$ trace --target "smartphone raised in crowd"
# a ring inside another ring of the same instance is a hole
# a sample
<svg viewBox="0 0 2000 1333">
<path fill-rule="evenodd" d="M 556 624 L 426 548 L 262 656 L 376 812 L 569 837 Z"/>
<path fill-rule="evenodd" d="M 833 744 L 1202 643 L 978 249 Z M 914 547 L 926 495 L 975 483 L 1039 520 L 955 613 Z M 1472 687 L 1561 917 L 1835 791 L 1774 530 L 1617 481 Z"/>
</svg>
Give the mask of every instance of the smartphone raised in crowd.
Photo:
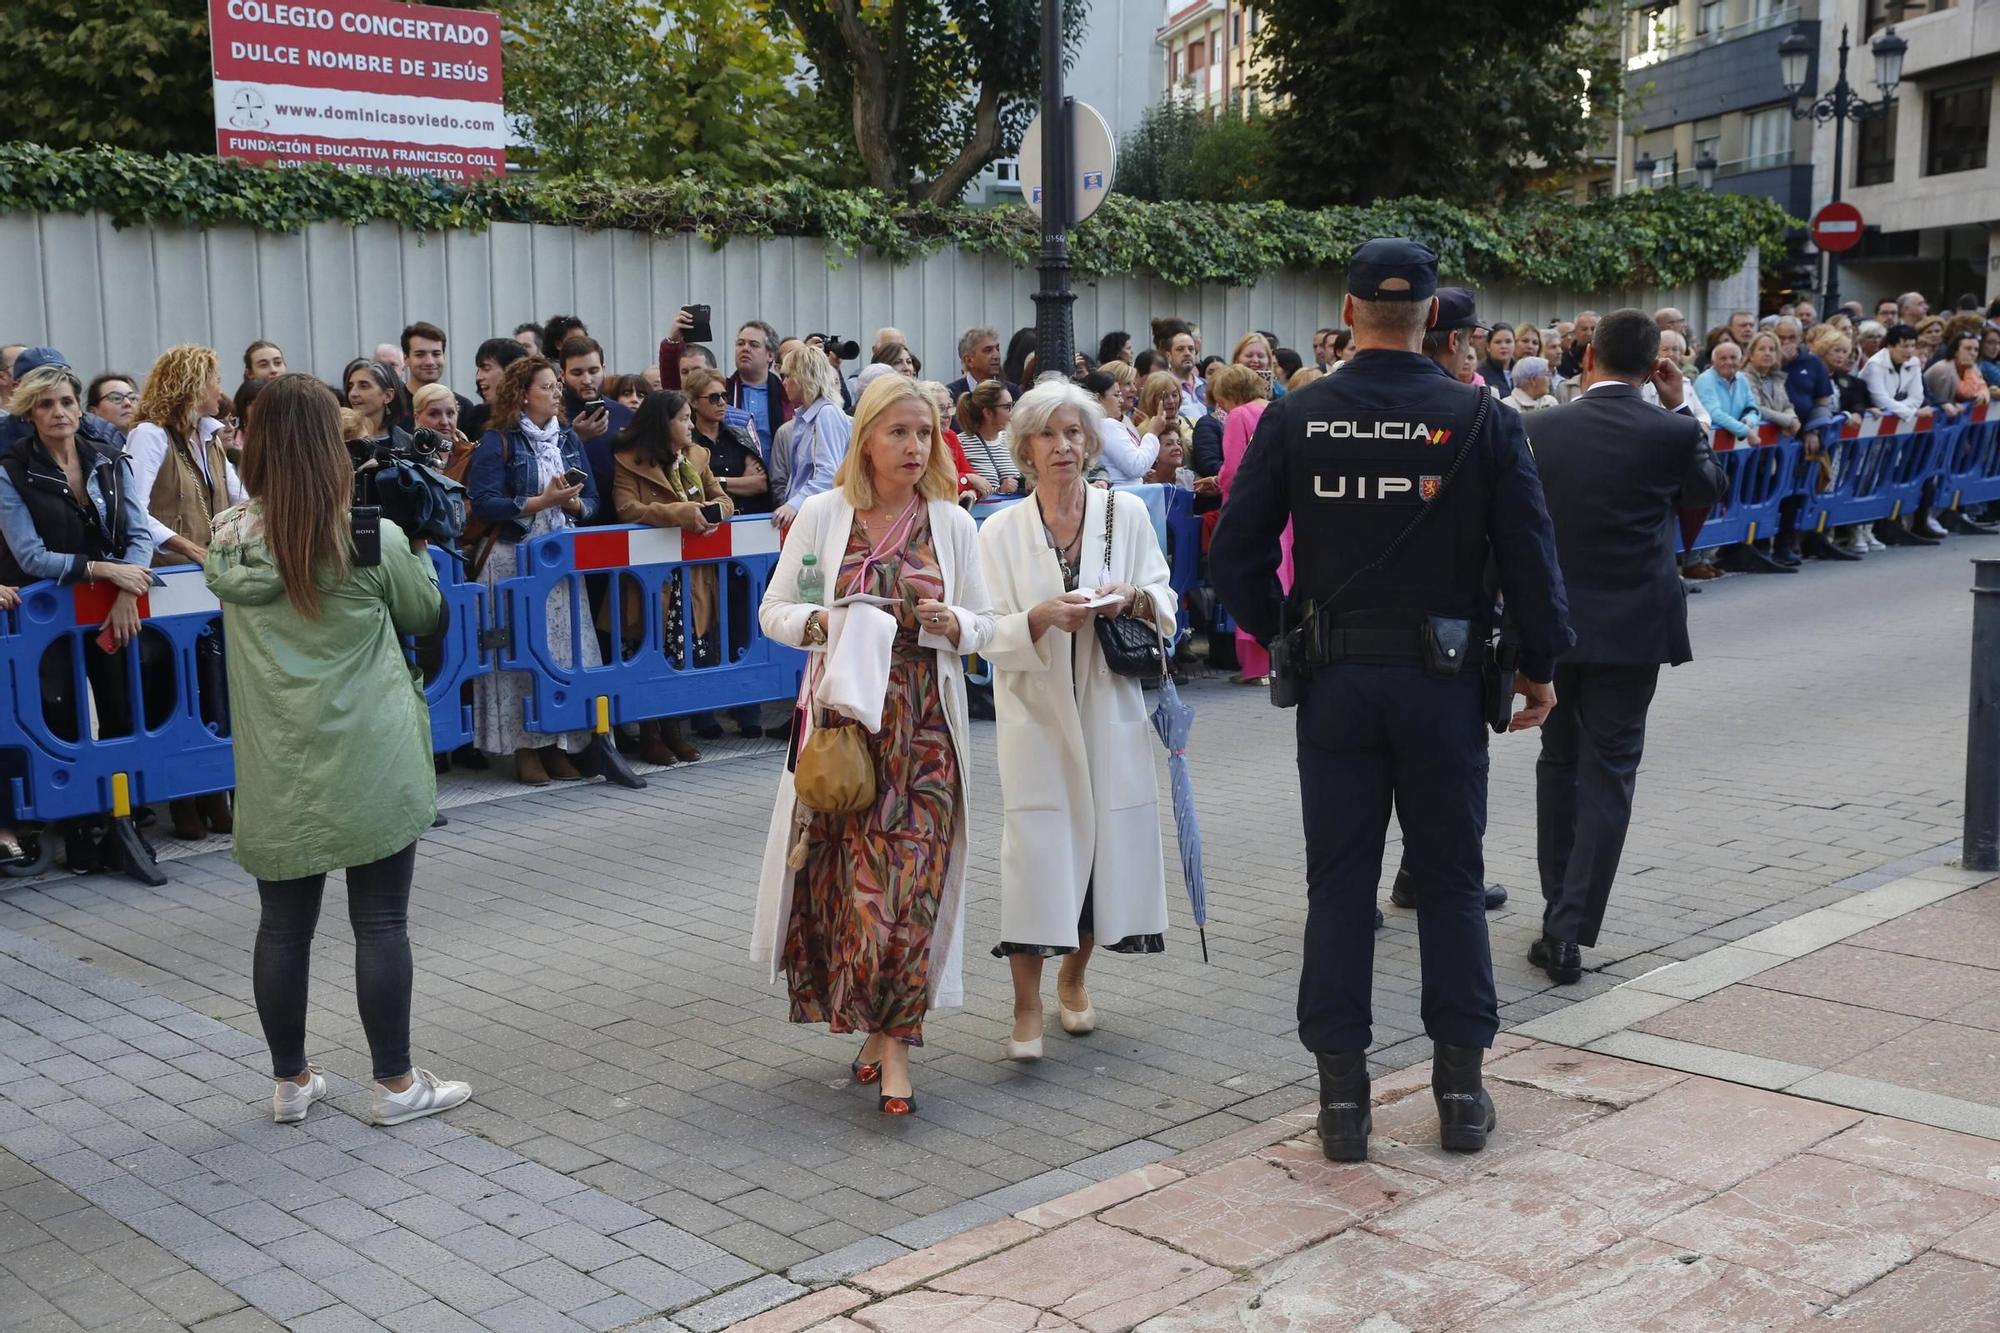
<svg viewBox="0 0 2000 1333">
<path fill-rule="evenodd" d="M 699 512 L 703 521 L 712 524 L 719 524 L 724 521 L 723 507 L 720 502 L 711 502 L 700 505 Z"/>
<path fill-rule="evenodd" d="M 588 475 L 583 469 L 571 468 L 564 471 L 563 480 L 568 485 L 581 485 L 587 480 Z"/>
<path fill-rule="evenodd" d="M 683 340 L 688 343 L 706 343 L 712 341 L 711 306 L 704 304 L 683 306 L 682 308 L 691 318 L 691 324 L 683 333 Z"/>
</svg>

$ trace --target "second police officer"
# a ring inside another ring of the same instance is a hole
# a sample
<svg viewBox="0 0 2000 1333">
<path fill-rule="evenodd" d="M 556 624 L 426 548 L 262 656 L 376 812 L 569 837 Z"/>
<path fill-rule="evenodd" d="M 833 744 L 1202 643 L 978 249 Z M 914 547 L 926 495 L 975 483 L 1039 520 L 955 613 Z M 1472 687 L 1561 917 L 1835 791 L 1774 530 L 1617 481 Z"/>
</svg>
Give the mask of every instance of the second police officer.
<svg viewBox="0 0 2000 1333">
<path fill-rule="evenodd" d="M 1491 563 L 1518 643 L 1521 709 L 1509 729 L 1538 727 L 1553 705 L 1554 660 L 1572 644 L 1552 525 L 1519 416 L 1481 389 L 1461 384 L 1420 350 L 1437 316 L 1437 256 L 1425 246 L 1402 239 L 1372 239 L 1349 262 L 1343 316 L 1361 350 L 1348 366 L 1269 407 L 1240 468 L 1211 546 L 1211 579 L 1236 621 L 1273 649 L 1273 702 L 1298 704 L 1298 755 L 1309 895 L 1298 1009 L 1300 1040 L 1316 1057 L 1320 1081 L 1319 1135 L 1327 1158 L 1359 1161 L 1367 1156 L 1374 908 L 1392 800 L 1404 827 L 1406 861 L 1417 889 L 1424 1026 L 1434 1045 L 1432 1082 L 1444 1148 L 1477 1152 L 1496 1123 L 1480 1066 L 1499 1026 L 1481 884 L 1488 783 L 1487 718 L 1511 710 L 1512 695 L 1489 700 L 1486 643 L 1492 614 Z M 1289 599 L 1278 586 L 1279 534 L 1293 524 L 1296 576 Z"/>
</svg>

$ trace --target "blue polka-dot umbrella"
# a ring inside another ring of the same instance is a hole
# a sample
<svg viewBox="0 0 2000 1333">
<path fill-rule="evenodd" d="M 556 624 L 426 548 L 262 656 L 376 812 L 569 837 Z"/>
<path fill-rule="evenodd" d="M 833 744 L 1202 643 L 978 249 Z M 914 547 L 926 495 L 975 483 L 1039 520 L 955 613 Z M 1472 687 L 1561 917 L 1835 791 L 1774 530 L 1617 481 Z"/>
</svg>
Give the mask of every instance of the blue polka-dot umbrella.
<svg viewBox="0 0 2000 1333">
<path fill-rule="evenodd" d="M 1201 836 L 1193 796 L 1186 751 L 1195 714 L 1193 707 L 1180 697 L 1170 673 L 1159 681 L 1158 700 L 1149 717 L 1169 754 L 1169 776 L 1181 863 L 1193 918 L 1197 926 L 1205 962 L 1209 961 L 1205 935 L 1207 912 Z"/>
</svg>

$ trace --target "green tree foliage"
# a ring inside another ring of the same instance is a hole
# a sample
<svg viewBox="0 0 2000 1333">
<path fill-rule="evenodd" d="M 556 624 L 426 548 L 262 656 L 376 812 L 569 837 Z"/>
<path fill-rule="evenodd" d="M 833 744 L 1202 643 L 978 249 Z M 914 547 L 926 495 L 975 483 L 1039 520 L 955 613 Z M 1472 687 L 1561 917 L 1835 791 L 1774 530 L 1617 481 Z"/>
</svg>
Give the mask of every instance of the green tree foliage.
<svg viewBox="0 0 2000 1333">
<path fill-rule="evenodd" d="M 1170 96 L 1146 110 L 1139 127 L 1119 141 L 1116 185 L 1120 193 L 1151 201 L 1191 201 L 1217 203 L 1250 203 L 1276 196 L 1276 151 L 1272 122 L 1267 116 L 1228 114 L 1212 121 L 1188 100 Z"/>
<path fill-rule="evenodd" d="M 947 244 L 1032 267 L 1041 238 L 1037 219 L 1022 206 L 983 209 L 915 203 L 873 191 L 833 190 L 796 177 L 773 185 L 724 189 L 695 176 L 639 183 L 586 176 L 455 184 L 431 178 L 350 173 L 325 165 L 267 169 L 196 154 L 155 156 L 110 149 L 54 150 L 28 143 L 0 143 L 0 212 L 102 212 L 119 225 L 250 226 L 273 231 L 296 230 L 312 222 L 390 220 L 424 234 L 510 221 L 696 235 L 718 246 L 730 239 L 787 235 L 824 237 L 830 264 L 865 247 L 895 262 L 908 262 Z M 1279 269 L 1339 269 L 1370 236 L 1403 234 L 1432 244 L 1452 277 L 1507 280 L 1602 293 L 1637 287 L 1671 287 L 1729 275 L 1752 244 L 1774 253 L 1795 221 L 1770 199 L 1673 188 L 1576 203 L 1533 195 L 1512 206 L 1475 210 L 1418 198 L 1304 211 L 1281 204 L 1148 203 L 1114 193 L 1075 233 L 1074 261 L 1081 275 L 1152 275 L 1176 287 L 1249 284 Z"/>
<path fill-rule="evenodd" d="M 205 0 L 8 0 L 0 5 L 0 51 L 7 53 L 0 100 L 0 139 L 36 141 L 63 148 L 103 142 L 149 151 L 213 151 L 215 141 Z"/>
<path fill-rule="evenodd" d="M 1276 181 L 1276 154 L 1272 123 L 1266 116 L 1226 115 L 1205 128 L 1193 146 L 1191 161 L 1191 198 L 1212 203 L 1250 203 L 1274 197 Z"/>
<path fill-rule="evenodd" d="M 729 0 L 654 0 L 585 6 L 570 0 L 517 0 L 506 12 L 506 108 L 529 147 L 526 159 L 552 172 L 657 177 L 691 172 L 721 186 L 780 179 L 801 169 L 808 90 L 791 87 L 799 52 L 796 41 L 773 31 L 755 12 Z"/>
<path fill-rule="evenodd" d="M 657 72 L 634 65 L 651 32 L 635 5 L 579 6 L 568 0 L 522 0 L 506 16 L 503 99 L 516 130 L 527 142 L 532 162 L 557 173 L 623 169 L 637 158 L 648 132 L 646 113 Z"/>
<path fill-rule="evenodd" d="M 1117 154 L 1116 191 L 1133 198 L 1154 201 L 1186 200 L 1193 197 L 1193 152 L 1206 127 L 1201 114 L 1188 100 L 1168 97 L 1148 108 L 1135 131 L 1120 137 Z"/>
<path fill-rule="evenodd" d="M 1280 107 L 1274 116 L 1282 197 L 1299 204 L 1354 203 L 1416 195 L 1475 203 L 1517 197 L 1537 175 L 1579 168 L 1603 135 L 1622 87 L 1615 29 L 1596 0 L 1323 0 L 1244 0 L 1262 16 L 1256 51 L 1271 66 L 1263 87 Z"/>
<path fill-rule="evenodd" d="M 756 0 L 788 21 L 802 39 L 830 105 L 846 109 L 842 147 L 851 149 L 858 181 L 898 196 L 919 193 L 931 203 L 954 203 L 983 166 L 1013 150 L 1033 111 L 1040 84 L 1040 0 Z M 1069 0 L 1065 6 L 1066 49 L 1073 54 L 1084 27 L 1089 0 Z"/>
</svg>

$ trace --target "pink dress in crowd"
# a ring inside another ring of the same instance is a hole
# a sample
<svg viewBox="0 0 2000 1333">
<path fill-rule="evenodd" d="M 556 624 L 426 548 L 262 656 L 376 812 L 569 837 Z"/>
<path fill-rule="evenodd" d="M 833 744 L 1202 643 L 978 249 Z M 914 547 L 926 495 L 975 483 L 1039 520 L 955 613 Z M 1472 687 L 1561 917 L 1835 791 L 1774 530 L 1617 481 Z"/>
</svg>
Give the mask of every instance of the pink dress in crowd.
<svg viewBox="0 0 2000 1333">
<path fill-rule="evenodd" d="M 1225 420 L 1223 442 L 1223 461 L 1218 477 L 1221 494 L 1226 502 L 1236 474 L 1268 401 L 1258 400 L 1232 410 Z M 1239 628 L 1234 634 L 1241 679 L 1251 680 L 1269 675 L 1268 652 L 1250 635 Z M 1280 545 L 1281 559 L 1278 572 L 1281 587 L 1288 593 L 1292 586 L 1294 573 L 1292 524 L 1288 523 L 1281 534 Z"/>
</svg>

